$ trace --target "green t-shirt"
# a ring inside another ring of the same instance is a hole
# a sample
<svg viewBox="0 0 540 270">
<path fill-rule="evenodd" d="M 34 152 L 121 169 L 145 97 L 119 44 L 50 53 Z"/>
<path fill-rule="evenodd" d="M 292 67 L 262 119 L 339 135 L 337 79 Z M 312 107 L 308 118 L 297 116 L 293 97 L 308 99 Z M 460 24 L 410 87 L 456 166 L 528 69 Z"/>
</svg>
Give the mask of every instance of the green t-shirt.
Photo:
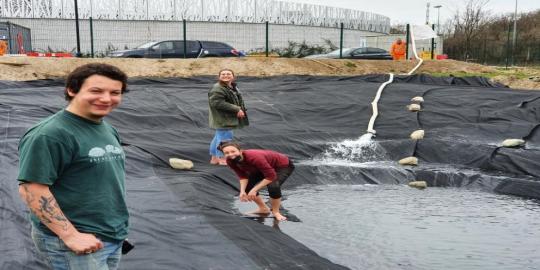
<svg viewBox="0 0 540 270">
<path fill-rule="evenodd" d="M 104 121 L 97 123 L 78 116 L 65 110 L 63 110 L 42 121 L 27 131 L 21 139 L 19 146 L 19 173 L 18 180 L 22 182 L 33 182 L 48 185 L 60 208 L 77 229 L 82 232 L 95 234 L 106 240 L 122 240 L 127 237 L 129 216 L 125 200 L 125 155 L 122 149 L 117 131 L 109 124 Z M 54 235 L 35 215 L 31 214 L 32 223 L 46 232 Z"/>
</svg>

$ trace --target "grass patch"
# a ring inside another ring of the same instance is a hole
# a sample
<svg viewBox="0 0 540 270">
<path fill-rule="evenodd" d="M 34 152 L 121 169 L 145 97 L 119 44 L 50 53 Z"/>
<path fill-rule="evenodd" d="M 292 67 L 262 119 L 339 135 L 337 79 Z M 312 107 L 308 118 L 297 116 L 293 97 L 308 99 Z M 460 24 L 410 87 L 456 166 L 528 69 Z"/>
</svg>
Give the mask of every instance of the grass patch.
<svg viewBox="0 0 540 270">
<path fill-rule="evenodd" d="M 355 63 L 348 61 L 343 64 L 347 67 L 352 68 L 357 67 Z"/>
<path fill-rule="evenodd" d="M 502 75 L 503 74 L 497 72 L 483 73 L 478 72 L 476 73 L 470 72 L 458 71 L 456 72 L 436 72 L 428 73 L 431 75 L 437 77 L 469 77 L 476 76 L 483 77 L 492 78 L 498 75 Z"/>
<path fill-rule="evenodd" d="M 437 77 L 451 77 L 449 76 L 458 77 L 470 77 L 474 76 L 490 78 L 491 79 L 498 76 L 508 76 L 513 77 L 517 79 L 527 79 L 532 75 L 518 70 L 499 70 L 491 72 L 466 72 L 462 71 L 452 72 L 433 72 L 428 74 Z"/>
</svg>

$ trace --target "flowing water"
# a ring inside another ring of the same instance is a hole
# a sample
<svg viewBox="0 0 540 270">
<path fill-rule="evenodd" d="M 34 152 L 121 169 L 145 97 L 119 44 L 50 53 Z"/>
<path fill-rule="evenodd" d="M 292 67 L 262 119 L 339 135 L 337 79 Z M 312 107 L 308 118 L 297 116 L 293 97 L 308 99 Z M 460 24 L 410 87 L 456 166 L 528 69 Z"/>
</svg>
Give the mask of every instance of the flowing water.
<svg viewBox="0 0 540 270">
<path fill-rule="evenodd" d="M 283 191 L 285 198 L 283 205 L 287 211 L 299 218 L 301 222 L 277 222 L 272 219 L 262 219 L 258 221 L 289 235 L 329 260 L 353 269 L 466 270 L 472 269 L 487 270 L 511 270 L 540 269 L 540 201 L 521 198 L 462 188 L 441 188 L 431 187 L 421 191 L 404 185 L 306 185 Z M 358 139 L 330 144 L 328 150 L 312 160 L 299 162 L 300 166 L 327 167 L 347 174 L 346 168 L 402 170 L 394 161 L 389 161 L 385 156 L 385 152 L 372 138 L 371 134 L 366 134 Z M 236 202 L 236 207 L 242 212 L 250 211 L 254 204 Z M 462 172 L 466 172 L 445 164 L 440 170 Z M 321 177 L 331 179 L 332 175 L 320 169 Z"/>
<path fill-rule="evenodd" d="M 509 196 L 471 190 L 452 188 L 431 188 L 419 190 L 402 185 L 317 185 L 315 186 L 304 186 L 284 192 L 287 199 L 283 203 L 284 207 L 299 218 L 301 222 L 281 222 L 275 225 L 273 219 L 265 219 L 266 225 L 271 225 L 294 238 L 327 259 L 353 269 L 370 269 L 461 270 L 465 269 L 508 270 L 540 269 L 540 202 Z M 241 211 L 246 211 L 254 206 L 246 203 L 236 203 Z"/>
<path fill-rule="evenodd" d="M 315 158 L 312 162 L 319 162 L 323 164 L 333 164 L 346 162 L 353 163 L 361 163 L 385 160 L 385 150 L 376 143 L 372 138 L 373 134 L 367 133 L 356 140 L 346 140 L 342 142 L 330 144 L 329 148 L 319 157 Z"/>
</svg>

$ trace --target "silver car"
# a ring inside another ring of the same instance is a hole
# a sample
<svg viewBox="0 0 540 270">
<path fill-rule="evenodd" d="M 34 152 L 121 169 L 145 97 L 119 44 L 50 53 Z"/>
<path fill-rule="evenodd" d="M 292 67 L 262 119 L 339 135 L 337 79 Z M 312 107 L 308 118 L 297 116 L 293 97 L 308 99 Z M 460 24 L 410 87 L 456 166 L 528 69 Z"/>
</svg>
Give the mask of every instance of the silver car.
<svg viewBox="0 0 540 270">
<path fill-rule="evenodd" d="M 392 57 L 389 52 L 383 49 L 371 47 L 363 47 L 359 48 L 342 48 L 342 59 L 364 59 L 385 60 L 392 60 Z M 318 58 L 339 59 L 340 54 L 340 50 L 338 49 L 326 54 L 320 54 L 307 56 L 304 58 L 311 58 L 309 59 Z"/>
</svg>

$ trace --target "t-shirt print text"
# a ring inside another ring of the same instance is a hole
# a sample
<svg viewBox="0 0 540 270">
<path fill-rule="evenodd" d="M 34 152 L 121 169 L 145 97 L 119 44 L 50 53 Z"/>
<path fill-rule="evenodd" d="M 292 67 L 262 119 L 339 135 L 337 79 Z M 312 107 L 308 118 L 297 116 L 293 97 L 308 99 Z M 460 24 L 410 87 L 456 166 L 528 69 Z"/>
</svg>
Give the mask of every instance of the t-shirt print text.
<svg viewBox="0 0 540 270">
<path fill-rule="evenodd" d="M 122 149 L 118 147 L 111 145 L 106 145 L 104 149 L 100 147 L 94 147 L 89 151 L 88 155 L 91 163 L 98 163 L 107 162 L 115 160 L 119 160 L 124 159 L 124 154 Z"/>
</svg>

